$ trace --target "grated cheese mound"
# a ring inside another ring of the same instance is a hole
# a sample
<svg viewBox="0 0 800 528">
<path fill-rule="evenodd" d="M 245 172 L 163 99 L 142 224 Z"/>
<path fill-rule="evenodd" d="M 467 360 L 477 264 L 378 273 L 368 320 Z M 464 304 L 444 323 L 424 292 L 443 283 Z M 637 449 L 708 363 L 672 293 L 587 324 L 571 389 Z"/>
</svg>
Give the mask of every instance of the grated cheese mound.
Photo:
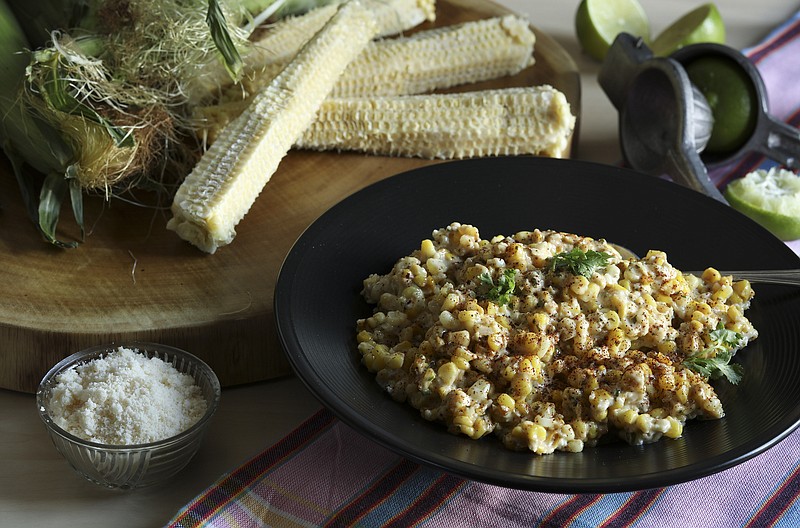
<svg viewBox="0 0 800 528">
<path fill-rule="evenodd" d="M 59 375 L 50 399 L 50 414 L 55 423 L 71 434 L 93 442 L 115 445 L 128 445 L 154 442 L 176 435 L 192 426 L 205 414 L 207 405 L 201 390 L 190 375 L 179 372 L 173 365 L 158 358 L 149 358 L 130 349 L 120 347 L 105 356 L 72 367 Z"/>
</svg>

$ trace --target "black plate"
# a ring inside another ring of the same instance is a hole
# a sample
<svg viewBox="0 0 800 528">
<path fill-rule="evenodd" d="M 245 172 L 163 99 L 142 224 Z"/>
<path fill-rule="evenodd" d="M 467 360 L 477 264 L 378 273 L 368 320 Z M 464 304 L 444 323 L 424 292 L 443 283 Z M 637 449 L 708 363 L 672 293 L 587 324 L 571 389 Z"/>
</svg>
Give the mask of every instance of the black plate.
<svg viewBox="0 0 800 528">
<path fill-rule="evenodd" d="M 748 313 L 761 336 L 736 357 L 746 370 L 744 380 L 737 386 L 715 383 L 728 416 L 720 420 L 688 422 L 681 438 L 639 447 L 616 442 L 577 453 L 557 453 L 545 456 L 507 451 L 494 436 L 475 441 L 447 433 L 442 425 L 425 422 L 414 409 L 390 400 L 360 363 L 354 335 L 356 319 L 371 313 L 359 294 L 363 279 L 371 273 L 387 273 L 398 258 L 412 252 L 432 231 L 456 221 L 477 226 L 483 238 L 536 228 L 561 230 L 618 242 L 643 255 L 650 247 L 665 250 L 672 264 L 684 269 L 701 269 L 712 264 L 720 269 L 800 268 L 800 259 L 780 241 L 757 224 L 723 204 L 672 183 L 624 169 L 578 161 L 519 157 L 460 161 L 429 166 L 385 179 L 347 198 L 320 217 L 301 235 L 283 264 L 275 291 L 275 310 L 280 340 L 296 373 L 310 389 L 341 420 L 394 451 L 416 461 L 467 478 L 510 487 L 551 492 L 616 492 L 665 486 L 701 477 L 738 464 L 779 442 L 800 424 L 800 288 L 757 285 L 755 301 Z"/>
</svg>

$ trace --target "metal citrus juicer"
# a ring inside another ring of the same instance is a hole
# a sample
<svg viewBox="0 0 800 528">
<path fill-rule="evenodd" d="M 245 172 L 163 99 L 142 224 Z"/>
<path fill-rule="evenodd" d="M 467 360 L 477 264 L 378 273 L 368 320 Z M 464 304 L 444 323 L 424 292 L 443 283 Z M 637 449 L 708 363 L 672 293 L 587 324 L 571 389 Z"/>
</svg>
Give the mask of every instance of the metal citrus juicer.
<svg viewBox="0 0 800 528">
<path fill-rule="evenodd" d="M 769 115 L 768 102 L 763 80 L 752 62 L 738 51 L 720 44 L 695 44 L 682 48 L 668 57 L 656 57 L 640 38 L 622 32 L 614 41 L 602 65 L 598 79 L 602 88 L 619 113 L 619 137 L 625 162 L 634 169 L 652 175 L 669 175 L 673 181 L 727 203 L 708 175 L 708 168 L 728 163 L 753 151 L 759 152 L 789 168 L 800 168 L 800 131 Z M 740 67 L 751 81 L 757 114 L 751 136 L 734 151 L 720 155 L 703 154 L 714 126 L 711 108 L 703 95 L 692 83 L 683 66 L 696 58 L 713 54 L 731 60 Z"/>
</svg>

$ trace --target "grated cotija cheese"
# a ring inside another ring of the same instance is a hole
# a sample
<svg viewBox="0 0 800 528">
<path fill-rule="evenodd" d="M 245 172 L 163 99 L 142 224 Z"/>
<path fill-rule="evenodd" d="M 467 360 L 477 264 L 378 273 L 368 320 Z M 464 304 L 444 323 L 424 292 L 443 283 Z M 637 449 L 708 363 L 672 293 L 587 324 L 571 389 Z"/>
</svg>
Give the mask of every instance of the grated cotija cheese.
<svg viewBox="0 0 800 528">
<path fill-rule="evenodd" d="M 153 442 L 173 436 L 189 428 L 203 416 L 207 406 L 201 390 L 190 375 L 179 372 L 173 365 L 158 358 L 149 358 L 131 349 L 120 347 L 105 356 L 72 367 L 58 376 L 50 398 L 50 414 L 55 423 L 71 434 L 93 442 L 116 445 L 127 445 Z"/>
</svg>

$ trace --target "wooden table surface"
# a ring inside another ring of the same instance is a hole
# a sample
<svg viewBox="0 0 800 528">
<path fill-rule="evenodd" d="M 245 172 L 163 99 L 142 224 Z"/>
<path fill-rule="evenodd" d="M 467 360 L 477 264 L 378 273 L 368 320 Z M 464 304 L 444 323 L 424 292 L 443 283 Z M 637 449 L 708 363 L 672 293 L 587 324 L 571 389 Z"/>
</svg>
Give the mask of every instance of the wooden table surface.
<svg viewBox="0 0 800 528">
<path fill-rule="evenodd" d="M 205 443 L 189 467 L 166 485 L 130 492 L 115 492 L 104 490 L 77 477 L 53 448 L 36 413 L 33 394 L 0 388 L 0 527 L 153 527 L 162 526 L 182 507 L 224 473 L 251 458 L 286 434 L 321 407 L 297 378 L 289 375 L 224 389 L 220 407 Z M 574 35 L 573 20 L 578 1 L 502 0 L 503 5 L 530 18 L 533 25 L 554 39 L 572 56 L 580 72 L 582 97 L 579 141 L 572 157 L 606 163 L 616 163 L 619 157 L 615 111 L 597 84 L 598 64 L 581 54 Z M 728 43 L 740 48 L 754 43 L 798 8 L 795 2 L 767 0 L 755 4 L 742 0 L 722 0 L 718 5 L 728 28 Z M 657 31 L 701 2 L 641 0 Z M 316 212 L 334 203 L 319 196 L 312 189 L 307 195 L 318 202 L 301 212 L 302 221 L 311 222 Z M 147 275 L 146 252 L 132 252 L 138 259 L 137 284 L 158 278 Z M 119 272 L 131 281 L 131 256 L 126 251 Z M 20 303 L 9 295 L 9 281 L 3 281 L 3 304 Z M 286 245 L 269 257 L 273 266 L 282 259 Z M 253 237 L 243 224 L 237 244 Z M 244 307 L 234 299 L 223 310 L 233 312 Z M 3 271 L 22 251 L 3 258 Z M 345 193 L 369 182 L 346 183 Z M 322 178 L 316 185 L 337 185 L 333 178 Z M 189 248 L 174 250 L 192 259 L 204 258 L 189 255 Z M 287 229 L 279 223 L 273 227 L 277 230 Z M 247 295 L 239 291 L 240 303 Z M 47 251 L 28 247 L 26 251 Z M 274 199 L 290 198 L 288 193 Z M 20 276 L 35 275 L 34 270 Z"/>
<path fill-rule="evenodd" d="M 289 373 L 289 367 L 277 342 L 272 306 L 273 288 L 284 257 L 304 229 L 328 208 L 371 182 L 436 161 L 408 158 L 372 156 L 355 153 L 292 151 L 283 159 L 276 173 L 238 227 L 235 242 L 208 256 L 166 229 L 169 210 L 147 209 L 118 200 L 109 202 L 98 196 L 86 199 L 86 223 L 92 231 L 80 248 L 63 251 L 41 243 L 28 221 L 9 168 L 0 182 L 4 213 L 0 218 L 0 259 L 7 260 L 0 274 L 8 294 L 0 310 L 0 387 L 31 392 L 51 366 L 70 353 L 101 343 L 137 340 L 165 343 L 188 350 L 205 360 L 216 372 L 224 386 L 260 381 Z M 536 64 L 513 76 L 471 85 L 472 89 L 549 84 L 565 93 L 577 112 L 580 102 L 579 76 L 573 59 L 545 33 L 540 34 L 535 45 Z M 422 25 L 419 29 L 445 26 L 501 14 L 507 10 L 485 0 L 439 0 L 436 21 Z M 143 199 L 155 202 L 155 198 L 139 193 Z"/>
</svg>

